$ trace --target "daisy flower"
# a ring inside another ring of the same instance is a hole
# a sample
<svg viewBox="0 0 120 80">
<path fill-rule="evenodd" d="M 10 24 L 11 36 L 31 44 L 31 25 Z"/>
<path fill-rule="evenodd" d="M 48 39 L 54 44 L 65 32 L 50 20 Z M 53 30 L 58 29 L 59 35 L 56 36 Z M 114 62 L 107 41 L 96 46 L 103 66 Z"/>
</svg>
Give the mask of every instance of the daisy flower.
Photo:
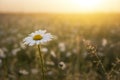
<svg viewBox="0 0 120 80">
<path fill-rule="evenodd" d="M 39 30 L 34 32 L 30 34 L 28 34 L 30 35 L 23 40 L 24 44 L 31 46 L 36 45 L 43 44 L 47 42 L 52 40 L 54 38 L 53 35 L 49 34 L 51 33 L 46 33 L 46 30 Z"/>
<path fill-rule="evenodd" d="M 65 63 L 61 61 L 58 65 L 59 68 L 63 70 L 66 68 L 66 64 Z"/>
<path fill-rule="evenodd" d="M 40 62 L 39 61 L 41 68 L 42 76 L 42 80 L 45 80 L 45 75 L 44 66 L 44 62 L 43 55 L 41 53 L 41 48 L 39 44 L 43 44 L 47 42 L 52 40 L 54 38 L 53 35 L 49 34 L 51 33 L 46 33 L 46 30 L 39 30 L 34 32 L 30 34 L 28 34 L 30 35 L 23 40 L 24 44 L 31 46 L 36 45 L 38 46 L 39 54 L 40 55 L 36 54 L 39 56 L 39 60 Z"/>
</svg>

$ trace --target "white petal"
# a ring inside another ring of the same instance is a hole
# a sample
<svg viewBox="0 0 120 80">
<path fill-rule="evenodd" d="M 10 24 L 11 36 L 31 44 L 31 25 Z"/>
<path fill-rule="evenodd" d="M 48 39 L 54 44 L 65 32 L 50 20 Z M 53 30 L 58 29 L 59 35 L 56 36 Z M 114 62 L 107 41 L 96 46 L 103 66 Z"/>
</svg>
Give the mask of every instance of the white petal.
<svg viewBox="0 0 120 80">
<path fill-rule="evenodd" d="M 39 45 L 40 43 L 40 41 L 36 41 L 36 44 Z"/>
<path fill-rule="evenodd" d="M 32 46 L 35 45 L 35 41 L 33 41 L 28 45 Z"/>
<path fill-rule="evenodd" d="M 46 32 L 46 30 L 39 30 L 39 34 L 43 36 L 44 36 L 44 35 Z"/>
<path fill-rule="evenodd" d="M 37 45 L 45 43 L 53 39 L 54 38 L 50 33 L 46 33 L 46 30 L 39 30 L 34 32 L 30 34 L 28 34 L 30 35 L 23 40 L 24 44 L 26 44 L 30 46 L 32 46 L 36 44 Z M 37 40 L 33 40 L 33 37 L 36 35 L 40 35 L 44 38 L 40 40 L 35 41 Z"/>
<path fill-rule="evenodd" d="M 33 37 L 35 34 L 36 33 L 33 33 L 29 34 L 29 36 Z"/>
</svg>

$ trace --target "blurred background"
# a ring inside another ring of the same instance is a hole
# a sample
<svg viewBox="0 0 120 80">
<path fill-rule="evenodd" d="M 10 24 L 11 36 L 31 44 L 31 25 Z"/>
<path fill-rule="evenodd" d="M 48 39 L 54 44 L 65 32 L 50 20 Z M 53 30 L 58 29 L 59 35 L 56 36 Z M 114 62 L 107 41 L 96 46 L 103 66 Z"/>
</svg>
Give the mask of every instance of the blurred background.
<svg viewBox="0 0 120 80">
<path fill-rule="evenodd" d="M 102 71 L 101 65 L 93 53 L 97 54 L 102 62 L 106 72 L 109 77 L 109 80 L 120 80 L 120 0 L 0 0 L 0 80 L 41 80 L 41 72 L 38 66 L 39 61 L 36 58 L 36 53 L 38 52 L 36 46 L 32 47 L 27 46 L 23 45 L 23 39 L 29 34 L 35 30 L 44 29 L 56 36 L 58 38 L 44 45 L 43 44 L 41 50 L 43 54 L 45 62 L 46 70 L 46 75 L 47 80 L 105 80 L 105 72 Z"/>
</svg>

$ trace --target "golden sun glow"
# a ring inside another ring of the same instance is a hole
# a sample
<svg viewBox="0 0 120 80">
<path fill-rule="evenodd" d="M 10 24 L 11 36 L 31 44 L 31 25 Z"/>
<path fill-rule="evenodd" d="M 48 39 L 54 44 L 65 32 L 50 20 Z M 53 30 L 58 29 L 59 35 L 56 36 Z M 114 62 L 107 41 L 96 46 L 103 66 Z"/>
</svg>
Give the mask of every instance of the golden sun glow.
<svg viewBox="0 0 120 80">
<path fill-rule="evenodd" d="M 83 11 L 84 12 L 90 12 L 95 11 L 102 6 L 101 5 L 101 4 L 103 0 L 71 0 L 70 3 L 71 4 L 76 7 L 77 10 L 79 10 L 79 9 Z"/>
<path fill-rule="evenodd" d="M 0 12 L 48 12 L 48 13 L 50 12 L 55 13 L 53 12 L 58 13 L 83 13 L 81 12 L 85 13 L 87 13 L 91 12 L 89 13 L 93 12 L 91 13 L 98 12 L 120 12 L 120 0 L 0 0 Z"/>
</svg>

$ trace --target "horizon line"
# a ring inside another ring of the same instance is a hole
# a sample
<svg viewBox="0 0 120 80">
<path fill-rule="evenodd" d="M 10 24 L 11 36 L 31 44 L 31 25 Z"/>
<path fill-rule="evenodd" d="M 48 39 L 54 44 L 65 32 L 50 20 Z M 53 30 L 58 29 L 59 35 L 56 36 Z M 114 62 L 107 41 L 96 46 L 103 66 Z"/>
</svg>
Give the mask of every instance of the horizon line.
<svg viewBox="0 0 120 80">
<path fill-rule="evenodd" d="M 120 11 L 101 11 L 97 12 L 99 11 L 95 12 L 46 12 L 42 11 L 34 12 L 26 12 L 18 11 L 20 12 L 16 11 L 17 12 L 11 11 L 0 11 L 0 13 L 7 14 L 120 14 Z"/>
</svg>

